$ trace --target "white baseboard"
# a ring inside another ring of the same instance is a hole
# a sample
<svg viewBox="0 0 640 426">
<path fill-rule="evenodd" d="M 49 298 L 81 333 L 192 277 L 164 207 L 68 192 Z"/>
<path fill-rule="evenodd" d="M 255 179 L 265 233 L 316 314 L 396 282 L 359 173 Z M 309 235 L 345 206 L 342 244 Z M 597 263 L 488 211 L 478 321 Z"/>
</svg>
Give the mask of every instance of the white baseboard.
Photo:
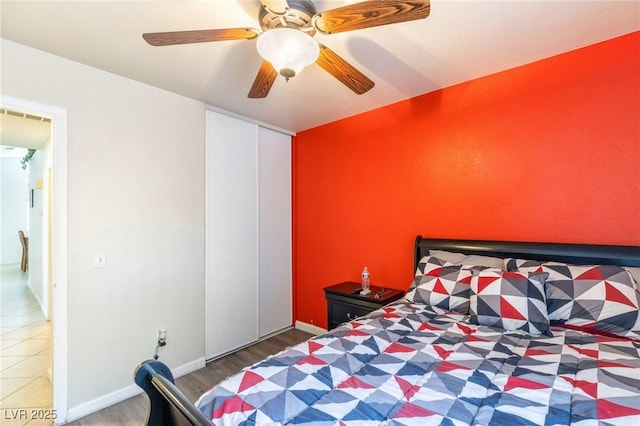
<svg viewBox="0 0 640 426">
<path fill-rule="evenodd" d="M 34 298 L 38 304 L 43 315 L 48 322 L 50 318 L 46 307 L 40 298 L 33 289 L 30 281 L 28 281 L 27 286 L 31 294 Z"/>
<path fill-rule="evenodd" d="M 133 384 L 126 387 L 86 402 L 68 409 L 66 418 L 66 422 L 71 422 L 91 414 L 132 397 L 142 392 L 142 390 L 137 385 Z"/>
<path fill-rule="evenodd" d="M 295 323 L 295 328 L 302 331 L 312 334 L 316 335 L 320 335 L 326 333 L 327 331 L 326 329 L 310 324 L 297 320 Z"/>
<path fill-rule="evenodd" d="M 191 362 L 175 368 L 171 370 L 174 378 L 177 378 L 190 373 L 197 370 L 206 367 L 206 361 L 205 357 L 201 357 Z"/>
<path fill-rule="evenodd" d="M 126 387 L 86 402 L 71 408 L 67 411 L 66 422 L 71 422 L 123 401 L 143 392 L 137 385 L 133 384 Z M 179 377 L 204 367 L 206 364 L 204 356 L 181 366 L 175 368 L 171 370 L 174 378 Z"/>
</svg>

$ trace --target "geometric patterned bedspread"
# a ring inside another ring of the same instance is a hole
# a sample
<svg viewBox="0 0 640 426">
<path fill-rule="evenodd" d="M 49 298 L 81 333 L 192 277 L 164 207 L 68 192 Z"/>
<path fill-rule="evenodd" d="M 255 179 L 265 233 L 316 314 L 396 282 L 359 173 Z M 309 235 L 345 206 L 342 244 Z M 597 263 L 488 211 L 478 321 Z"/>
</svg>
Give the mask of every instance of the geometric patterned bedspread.
<svg viewBox="0 0 640 426">
<path fill-rule="evenodd" d="M 217 425 L 509 425 L 640 425 L 640 342 L 596 335 L 552 326 L 553 337 L 531 335 L 469 324 L 467 316 L 436 311 L 425 305 L 399 301 L 359 319 L 285 350 L 246 369 L 216 386 L 200 398 L 196 405 Z"/>
</svg>

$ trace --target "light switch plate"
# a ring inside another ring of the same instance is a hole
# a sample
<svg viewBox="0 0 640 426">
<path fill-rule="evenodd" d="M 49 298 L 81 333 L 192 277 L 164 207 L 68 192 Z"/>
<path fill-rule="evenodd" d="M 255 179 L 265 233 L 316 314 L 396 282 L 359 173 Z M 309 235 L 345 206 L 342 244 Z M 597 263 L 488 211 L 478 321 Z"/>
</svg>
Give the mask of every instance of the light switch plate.
<svg viewBox="0 0 640 426">
<path fill-rule="evenodd" d="M 94 257 L 94 267 L 95 269 L 104 268 L 106 267 L 106 253 L 104 252 L 97 252 Z"/>
</svg>

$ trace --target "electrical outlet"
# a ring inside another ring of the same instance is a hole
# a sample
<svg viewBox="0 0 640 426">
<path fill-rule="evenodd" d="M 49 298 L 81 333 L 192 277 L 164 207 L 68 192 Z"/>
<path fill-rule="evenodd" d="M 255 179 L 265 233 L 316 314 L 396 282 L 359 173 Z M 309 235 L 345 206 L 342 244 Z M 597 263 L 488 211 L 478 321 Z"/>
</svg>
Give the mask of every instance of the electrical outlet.
<svg viewBox="0 0 640 426">
<path fill-rule="evenodd" d="M 166 329 L 159 329 L 158 332 L 158 346 L 165 346 L 166 344 Z"/>
</svg>

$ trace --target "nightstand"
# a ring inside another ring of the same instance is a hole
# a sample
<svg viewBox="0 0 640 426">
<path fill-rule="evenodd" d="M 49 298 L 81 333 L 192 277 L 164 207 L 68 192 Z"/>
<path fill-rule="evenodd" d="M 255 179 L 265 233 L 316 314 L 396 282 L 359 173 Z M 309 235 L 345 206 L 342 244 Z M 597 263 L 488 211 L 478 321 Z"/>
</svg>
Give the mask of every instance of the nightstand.
<svg viewBox="0 0 640 426">
<path fill-rule="evenodd" d="M 377 286 L 370 286 L 371 292 L 368 296 L 361 296 L 359 293 L 361 289 L 361 284 L 356 282 L 344 282 L 324 288 L 327 303 L 328 329 L 330 330 L 345 322 L 350 321 L 373 311 L 385 305 L 402 297 L 404 292 L 396 289 L 384 288 Z"/>
</svg>

